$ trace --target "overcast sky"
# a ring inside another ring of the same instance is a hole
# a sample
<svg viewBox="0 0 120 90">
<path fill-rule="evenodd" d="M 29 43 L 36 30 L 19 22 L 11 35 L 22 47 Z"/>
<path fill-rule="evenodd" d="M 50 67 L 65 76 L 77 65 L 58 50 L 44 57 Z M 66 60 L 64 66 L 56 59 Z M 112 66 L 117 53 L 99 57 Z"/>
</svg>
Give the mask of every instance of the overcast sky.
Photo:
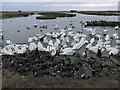
<svg viewBox="0 0 120 90">
<path fill-rule="evenodd" d="M 120 0 L 0 0 L 3 2 L 119 2 Z"/>
</svg>

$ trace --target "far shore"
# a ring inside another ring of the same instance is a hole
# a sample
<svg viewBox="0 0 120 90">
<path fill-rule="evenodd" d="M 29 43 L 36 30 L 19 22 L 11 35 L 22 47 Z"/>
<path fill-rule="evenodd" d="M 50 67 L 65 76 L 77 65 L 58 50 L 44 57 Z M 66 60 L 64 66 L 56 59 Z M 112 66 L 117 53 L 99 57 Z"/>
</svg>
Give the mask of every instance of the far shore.
<svg viewBox="0 0 120 90">
<path fill-rule="evenodd" d="M 51 15 L 55 14 L 59 14 L 74 13 L 83 14 L 92 15 L 96 15 L 111 16 L 120 16 L 120 11 L 73 11 L 75 10 L 67 11 L 24 11 L 18 10 L 20 11 L 1 11 L 0 14 L 0 20 L 2 18 L 3 19 L 7 18 L 22 17 L 30 15 L 36 14 L 40 15 L 38 14 L 43 15 L 48 15 L 48 14 L 50 15 L 53 14 Z M 64 15 L 63 16 L 64 18 Z"/>
<path fill-rule="evenodd" d="M 75 17 L 76 15 L 75 13 L 81 14 L 92 15 L 96 15 L 111 16 L 120 16 L 120 11 L 73 11 L 75 10 L 71 11 L 22 11 L 18 10 L 20 11 L 4 11 L 0 12 L 0 19 L 16 18 L 19 17 L 26 17 L 30 15 L 37 15 L 35 14 L 39 15 L 43 15 L 41 16 L 36 16 L 36 19 L 43 20 L 56 19 L 58 17 Z M 89 20 L 88 25 L 89 26 L 114 26 L 119 25 L 120 27 L 120 23 L 119 21 L 115 22 L 111 21 L 107 22 L 109 21 L 92 21 L 90 22 Z"/>
</svg>

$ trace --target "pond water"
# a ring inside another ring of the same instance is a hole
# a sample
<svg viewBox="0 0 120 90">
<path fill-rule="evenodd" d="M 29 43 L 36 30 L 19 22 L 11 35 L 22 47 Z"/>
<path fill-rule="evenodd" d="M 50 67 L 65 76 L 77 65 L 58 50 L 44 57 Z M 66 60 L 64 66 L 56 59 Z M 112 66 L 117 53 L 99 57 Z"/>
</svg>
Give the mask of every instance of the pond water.
<svg viewBox="0 0 120 90">
<path fill-rule="evenodd" d="M 101 16 L 91 15 L 77 14 L 77 16 L 75 17 L 70 17 L 60 18 L 48 20 L 42 20 L 45 22 L 41 22 L 41 20 L 37 20 L 36 17 L 37 16 L 39 15 L 34 15 L 26 17 L 13 18 L 5 19 L 2 21 L 1 19 L 2 24 L 3 34 L 4 35 L 3 46 L 5 46 L 5 41 L 8 39 L 12 40 L 14 44 L 15 43 L 27 43 L 27 41 L 29 37 L 33 37 L 34 35 L 39 34 L 45 35 L 48 32 L 60 32 L 58 31 L 66 27 L 67 25 L 67 27 L 71 27 L 70 22 L 71 20 L 72 22 L 72 23 L 75 28 L 73 28 L 74 33 L 75 32 L 80 31 L 82 27 L 81 26 L 80 21 L 96 21 L 94 20 L 99 21 L 99 20 L 110 21 L 118 21 L 118 17 L 116 16 Z M 97 28 L 97 30 L 96 30 L 98 34 L 102 32 L 103 32 L 104 28 L 105 28 L 110 31 L 107 33 L 110 34 L 111 37 L 113 34 L 118 32 L 119 31 L 113 29 L 115 28 L 113 27 L 108 26 L 110 27 L 95 26 L 90 26 L 87 28 Z M 82 54 L 84 52 L 85 48 L 85 46 L 84 46 L 80 49 L 79 53 Z M 39 27 L 44 25 L 46 25 L 49 27 L 46 29 L 42 29 Z M 56 25 L 56 23 L 59 27 L 59 29 L 55 29 L 54 30 L 53 25 Z M 103 52 L 104 55 L 108 56 L 108 52 Z M 89 53 L 90 57 L 92 55 L 96 55 L 93 53 Z M 112 46 L 116 46 L 113 40 L 113 42 Z M 36 27 L 34 27 L 34 23 L 35 24 L 39 25 Z M 28 26 L 31 28 L 29 29 L 25 28 Z M 84 33 L 89 34 L 85 31 L 82 32 Z M 90 39 L 89 36 L 88 38 Z"/>
<path fill-rule="evenodd" d="M 28 38 L 33 36 L 37 34 L 44 34 L 48 32 L 53 32 L 51 31 L 56 32 L 57 30 L 57 32 L 61 29 L 65 28 L 66 26 L 71 27 L 71 26 L 69 25 L 71 20 L 73 25 L 74 26 L 76 27 L 72 30 L 76 32 L 79 31 L 80 31 L 81 28 L 80 21 L 92 21 L 97 20 L 97 21 L 101 20 L 108 21 L 118 21 L 118 17 L 116 16 L 101 16 L 91 15 L 77 14 L 77 16 L 75 17 L 70 17 L 60 18 L 48 20 L 43 20 L 45 21 L 41 23 L 40 20 L 37 20 L 36 17 L 37 16 L 39 15 L 34 15 L 26 17 L 13 18 L 5 19 L 2 21 L 3 34 L 4 36 L 3 45 L 6 39 L 9 39 L 16 43 L 23 43 L 27 42 L 27 40 Z M 109 32 L 111 35 L 116 32 L 113 28 L 114 27 L 106 27 L 107 30 L 110 30 L 110 32 Z M 97 28 L 97 32 L 101 32 L 101 30 L 104 30 L 104 27 L 102 27 L 98 26 Z M 54 24 L 58 24 L 59 28 L 60 29 L 56 30 L 53 29 L 53 25 L 56 25 Z M 43 25 L 47 25 L 49 27 L 46 29 L 42 29 L 39 27 Z M 37 24 L 39 26 L 35 28 L 33 24 Z M 29 29 L 25 28 L 28 26 L 31 28 Z M 40 31 L 41 29 L 42 31 L 42 32 Z M 93 28 L 95 28 L 94 26 Z"/>
</svg>

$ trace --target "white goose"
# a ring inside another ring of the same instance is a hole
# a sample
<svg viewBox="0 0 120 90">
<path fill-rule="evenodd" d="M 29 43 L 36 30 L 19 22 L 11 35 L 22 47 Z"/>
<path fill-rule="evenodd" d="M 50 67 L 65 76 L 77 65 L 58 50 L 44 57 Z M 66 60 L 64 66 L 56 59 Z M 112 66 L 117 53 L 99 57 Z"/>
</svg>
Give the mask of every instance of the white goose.
<svg viewBox="0 0 120 90">
<path fill-rule="evenodd" d="M 37 46 L 35 43 L 29 43 L 29 50 L 31 51 L 36 50 Z"/>
<path fill-rule="evenodd" d="M 95 39 L 93 37 L 90 41 L 90 43 L 94 43 L 95 41 Z"/>
<path fill-rule="evenodd" d="M 68 31 L 72 31 L 72 28 L 68 28 Z"/>
<path fill-rule="evenodd" d="M 89 49 L 89 50 L 94 53 L 97 53 L 99 48 L 95 46 L 94 46 Z"/>
<path fill-rule="evenodd" d="M 38 51 L 48 51 L 45 47 L 44 48 L 41 42 L 38 42 L 37 47 L 38 45 Z"/>
<path fill-rule="evenodd" d="M 2 51 L 1 50 L 2 55 L 14 55 L 15 49 L 14 48 L 14 44 L 10 44 L 10 45 L 5 46 Z"/>
<path fill-rule="evenodd" d="M 116 43 L 119 44 L 120 44 L 120 40 L 116 40 Z"/>
<path fill-rule="evenodd" d="M 43 40 L 44 43 L 48 43 L 48 40 L 46 35 Z"/>
<path fill-rule="evenodd" d="M 100 43 L 98 43 L 94 46 L 88 49 L 92 52 L 95 53 L 99 52 L 98 51 L 98 49 L 101 49 L 101 53 L 102 52 L 106 49 L 102 47 L 104 47 L 104 43 L 102 42 Z"/>
<path fill-rule="evenodd" d="M 33 40 L 36 40 L 37 42 L 38 38 L 34 36 L 33 38 L 32 36 Z"/>
<path fill-rule="evenodd" d="M 51 53 L 52 56 L 56 55 L 56 49 L 53 45 Z"/>
<path fill-rule="evenodd" d="M 113 36 L 116 40 L 117 39 L 119 38 L 118 33 L 114 33 Z"/>
<path fill-rule="evenodd" d="M 53 47 L 53 41 L 51 39 L 48 43 L 48 45 L 52 45 Z"/>
<path fill-rule="evenodd" d="M 68 36 L 73 37 L 75 34 L 74 35 L 73 31 L 69 31 L 71 32 L 68 32 Z"/>
<path fill-rule="evenodd" d="M 84 28 L 84 30 L 92 32 L 91 31 L 94 29 L 90 28 Z"/>
<path fill-rule="evenodd" d="M 60 40 L 56 38 L 56 40 L 54 44 L 54 46 L 56 49 L 57 51 L 59 48 Z"/>
<path fill-rule="evenodd" d="M 54 45 L 48 45 L 47 47 L 47 51 L 51 53 L 51 54 L 53 57 L 56 53 L 56 47 L 55 49 Z"/>
<path fill-rule="evenodd" d="M 72 55 L 76 52 L 71 48 L 66 48 L 61 51 L 63 52 L 58 54 L 62 55 Z"/>
<path fill-rule="evenodd" d="M 13 53 L 21 54 L 25 53 L 27 51 L 28 45 L 25 44 L 21 45 L 18 44 L 14 45 L 15 52 Z"/>
<path fill-rule="evenodd" d="M 85 44 L 89 42 L 84 38 L 81 38 L 80 42 L 74 45 L 73 48 L 74 49 L 79 49 Z"/>
<path fill-rule="evenodd" d="M 28 38 L 28 43 L 31 43 L 33 40 L 33 38 Z"/>
<path fill-rule="evenodd" d="M 115 47 L 111 49 L 109 53 L 111 56 L 111 54 L 116 55 L 119 53 L 119 50 Z"/>
<path fill-rule="evenodd" d="M 96 28 L 92 30 L 91 33 L 92 36 L 96 34 Z"/>
<path fill-rule="evenodd" d="M 59 28 L 57 24 L 53 26 L 54 29 L 58 29 Z"/>
<path fill-rule="evenodd" d="M 74 39 L 74 41 L 79 42 L 80 40 L 80 38 L 79 40 L 80 36 L 81 35 L 77 34 L 73 37 Z"/>
<path fill-rule="evenodd" d="M 110 40 L 110 36 L 107 34 L 105 38 L 106 41 Z"/>
<path fill-rule="evenodd" d="M 36 26 L 37 28 L 37 24 L 33 24 L 35 28 Z"/>
<path fill-rule="evenodd" d="M 52 37 L 57 38 L 58 36 L 56 33 L 52 33 Z"/>
<path fill-rule="evenodd" d="M 89 43 L 86 47 L 86 49 L 90 49 L 92 47 L 92 43 Z"/>
<path fill-rule="evenodd" d="M 46 33 L 46 36 L 51 37 L 52 37 L 52 33 Z"/>
<path fill-rule="evenodd" d="M 61 41 L 61 45 L 66 45 L 65 35 L 61 35 L 60 39 Z"/>
<path fill-rule="evenodd" d="M 12 45 L 12 41 L 10 40 L 6 40 L 6 44 L 10 45 L 11 43 Z"/>
<path fill-rule="evenodd" d="M 65 38 L 66 42 L 70 43 L 68 42 L 70 42 L 69 37 L 70 36 L 66 36 Z"/>
<path fill-rule="evenodd" d="M 115 26 L 114 29 L 117 30 L 119 29 L 119 26 Z"/>
<path fill-rule="evenodd" d="M 86 49 L 90 49 L 92 46 L 93 41 L 94 43 L 94 39 L 93 37 L 90 41 L 90 42 L 86 47 Z"/>
</svg>

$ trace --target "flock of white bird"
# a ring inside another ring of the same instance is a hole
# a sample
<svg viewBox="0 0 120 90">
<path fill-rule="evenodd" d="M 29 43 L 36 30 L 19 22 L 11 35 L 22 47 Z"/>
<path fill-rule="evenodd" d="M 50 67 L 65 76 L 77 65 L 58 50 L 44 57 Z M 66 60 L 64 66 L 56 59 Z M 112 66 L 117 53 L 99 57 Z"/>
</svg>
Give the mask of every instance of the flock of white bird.
<svg viewBox="0 0 120 90">
<path fill-rule="evenodd" d="M 14 43 L 10 40 L 6 40 L 6 44 L 7 44 L 1 51 L 2 54 L 5 55 L 14 55 L 15 53 L 20 54 L 24 53 L 29 50 L 30 51 L 32 51 L 38 49 L 38 51 L 43 51 L 50 52 L 52 56 L 57 55 L 55 54 L 59 53 L 59 55 L 72 55 L 78 50 L 84 46 L 85 46 L 86 49 L 93 53 L 97 53 L 99 48 L 100 51 L 101 49 L 101 53 L 105 51 L 106 51 L 110 54 L 108 55 L 115 55 L 119 53 L 118 44 L 120 44 L 120 42 L 119 38 L 118 33 L 114 33 L 111 40 L 111 36 L 107 33 L 109 32 L 108 30 L 104 30 L 104 33 L 106 34 L 104 38 L 103 37 L 104 35 L 102 34 L 98 34 L 96 31 L 96 27 L 95 29 L 89 28 L 83 28 L 80 32 L 74 33 L 73 29 L 71 28 L 65 28 L 67 29 L 63 29 L 57 32 L 45 33 L 47 34 L 43 35 L 40 34 L 36 36 L 28 38 L 28 43 L 26 44 L 16 44 Z M 83 34 L 83 30 L 90 32 L 91 39 L 89 40 L 87 39 L 88 37 L 89 36 L 84 33 Z M 113 39 L 116 40 L 115 42 L 117 45 L 113 47 L 112 45 L 111 47 L 111 42 Z M 58 25 L 56 25 L 53 27 L 58 29 Z M 117 26 L 113 29 L 117 30 L 119 27 Z M 82 55 L 86 54 L 85 53 L 84 51 Z M 35 23 L 34 26 L 37 26 Z M 42 38 L 42 42 L 41 40 Z"/>
</svg>

